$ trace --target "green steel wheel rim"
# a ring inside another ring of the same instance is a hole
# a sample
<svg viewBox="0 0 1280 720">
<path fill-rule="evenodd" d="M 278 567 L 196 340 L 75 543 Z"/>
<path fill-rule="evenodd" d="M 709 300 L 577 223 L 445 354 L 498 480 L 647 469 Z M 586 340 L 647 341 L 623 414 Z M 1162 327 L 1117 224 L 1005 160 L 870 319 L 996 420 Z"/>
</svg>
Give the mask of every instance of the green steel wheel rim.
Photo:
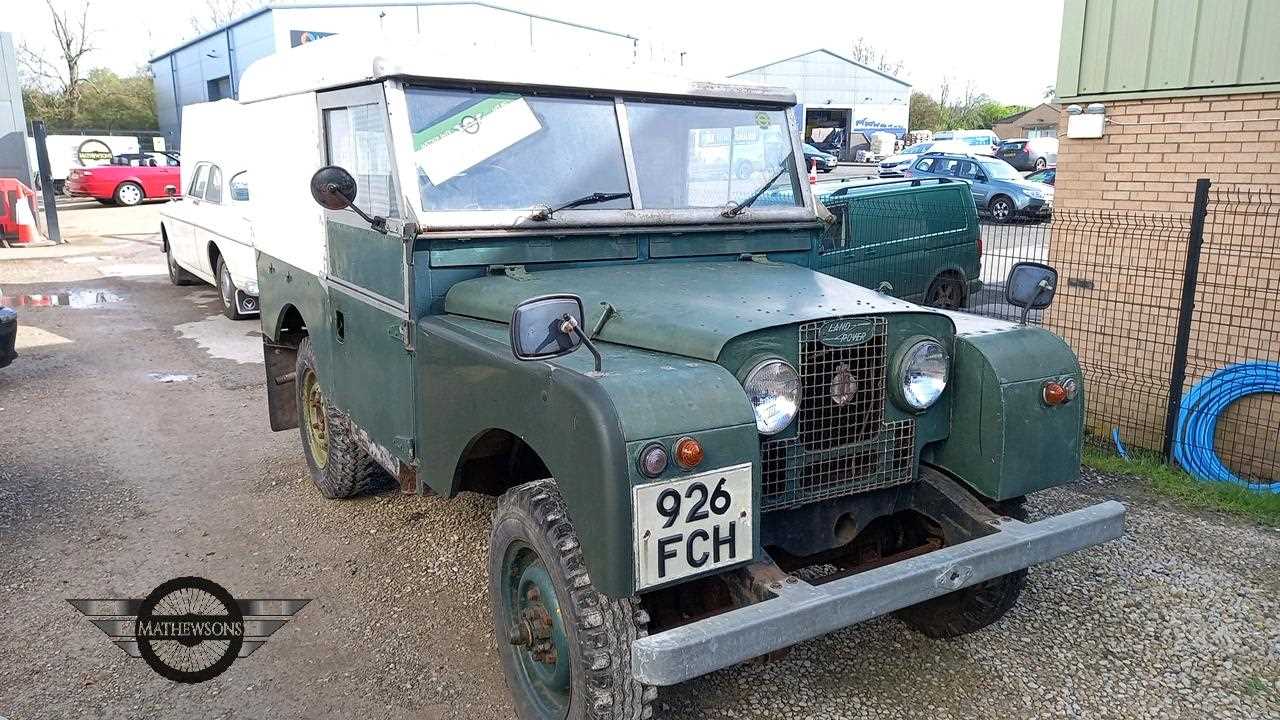
<svg viewBox="0 0 1280 720">
<path fill-rule="evenodd" d="M 318 467 L 322 469 L 326 466 L 328 457 L 327 415 L 325 411 L 325 399 L 315 372 L 308 368 L 303 377 L 303 420 L 306 424 L 308 441 L 313 459 Z"/>
<path fill-rule="evenodd" d="M 510 647 L 516 658 L 516 680 L 520 690 L 531 702 L 542 718 L 563 718 L 567 714 L 571 699 L 571 667 L 570 646 L 551 576 L 539 555 L 527 544 L 517 541 L 508 546 L 503 563 L 503 615 L 507 622 Z"/>
</svg>

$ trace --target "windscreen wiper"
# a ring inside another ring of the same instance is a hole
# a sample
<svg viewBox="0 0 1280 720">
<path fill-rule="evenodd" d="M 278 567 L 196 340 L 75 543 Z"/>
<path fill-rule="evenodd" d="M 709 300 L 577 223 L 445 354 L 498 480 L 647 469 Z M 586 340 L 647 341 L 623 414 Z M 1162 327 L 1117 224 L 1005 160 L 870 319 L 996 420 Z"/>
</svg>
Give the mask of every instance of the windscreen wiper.
<svg viewBox="0 0 1280 720">
<path fill-rule="evenodd" d="M 789 156 L 784 158 L 777 172 L 766 182 L 750 195 L 742 201 L 725 210 L 721 213 L 722 217 L 729 218 L 734 217 L 744 211 L 769 189 L 789 168 L 789 164 L 793 158 Z"/>
<path fill-rule="evenodd" d="M 570 209 L 587 205 L 598 204 L 631 197 L 631 192 L 621 192 L 609 193 L 597 192 L 576 199 L 555 208 L 544 206 L 535 211 L 531 216 L 531 220 L 543 221 L 552 219 L 555 213 L 563 210 Z"/>
</svg>

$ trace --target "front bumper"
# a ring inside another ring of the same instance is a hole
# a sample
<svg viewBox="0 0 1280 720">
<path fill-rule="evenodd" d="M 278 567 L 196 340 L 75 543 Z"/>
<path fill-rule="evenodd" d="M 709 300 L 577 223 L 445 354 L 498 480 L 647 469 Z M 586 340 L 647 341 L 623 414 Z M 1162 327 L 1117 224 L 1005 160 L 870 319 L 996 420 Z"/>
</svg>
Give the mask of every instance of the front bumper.
<svg viewBox="0 0 1280 720">
<path fill-rule="evenodd" d="M 1037 199 L 1033 198 L 1027 200 L 1026 205 L 1020 209 L 1020 212 L 1028 216 L 1038 216 L 1042 217 L 1051 215 L 1053 211 L 1053 198 Z"/>
<path fill-rule="evenodd" d="M 1029 524 L 1006 518 L 995 521 L 997 532 L 902 561 L 816 586 L 793 578 L 770 587 L 773 598 L 640 639 L 632 644 L 632 669 L 635 680 L 652 685 L 675 684 L 960 589 L 1117 538 L 1123 534 L 1124 505 L 1109 501 Z"/>
</svg>

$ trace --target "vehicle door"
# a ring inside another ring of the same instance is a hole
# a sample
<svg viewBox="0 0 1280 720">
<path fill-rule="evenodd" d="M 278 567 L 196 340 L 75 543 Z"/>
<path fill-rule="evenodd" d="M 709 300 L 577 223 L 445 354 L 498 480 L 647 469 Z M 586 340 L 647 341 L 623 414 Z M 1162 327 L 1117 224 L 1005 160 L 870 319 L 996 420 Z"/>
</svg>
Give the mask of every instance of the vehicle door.
<svg viewBox="0 0 1280 720">
<path fill-rule="evenodd" d="M 957 159 L 952 161 L 948 167 L 948 174 L 969 183 L 975 204 L 980 208 L 985 207 L 990 197 L 991 189 L 987 183 L 987 179 L 977 164 L 973 161 Z"/>
<path fill-rule="evenodd" d="M 166 188 L 173 187 L 175 196 L 181 194 L 180 186 L 181 182 L 180 171 L 180 164 L 177 158 L 162 152 L 150 152 L 149 157 L 154 164 L 150 173 L 152 177 L 151 183 L 146 189 L 147 197 L 164 197 L 168 196 Z"/>
<path fill-rule="evenodd" d="M 207 188 L 210 163 L 198 163 L 193 172 L 188 186 L 184 189 L 184 193 L 180 206 L 174 209 L 170 214 L 176 221 L 166 226 L 175 258 L 181 265 L 189 270 L 197 273 L 201 271 L 201 263 L 197 249 L 198 239 L 198 230 L 203 213 L 204 196 Z"/>
<path fill-rule="evenodd" d="M 217 269 L 213 258 L 215 254 L 210 251 L 211 246 L 216 247 L 219 255 L 225 252 L 223 220 L 224 213 L 223 203 L 225 194 L 224 189 L 224 177 L 221 166 L 209 163 L 203 203 L 200 205 L 199 220 L 195 229 L 196 244 L 199 266 L 203 272 L 216 279 Z"/>
<path fill-rule="evenodd" d="M 353 419 L 378 447 L 374 454 L 386 461 L 388 452 L 402 462 L 413 463 L 415 415 L 411 315 L 409 252 L 401 234 L 404 214 L 398 185 L 384 87 L 379 84 L 345 89 L 317 95 L 324 140 L 324 163 L 345 168 L 357 180 L 357 205 L 368 214 L 388 218 L 389 233 L 378 232 L 351 210 L 326 211 L 326 284 L 330 309 L 327 325 L 312 330 L 329 334 L 332 368 L 320 368 L 321 378 L 330 378 L 326 389 L 336 406 Z"/>
</svg>

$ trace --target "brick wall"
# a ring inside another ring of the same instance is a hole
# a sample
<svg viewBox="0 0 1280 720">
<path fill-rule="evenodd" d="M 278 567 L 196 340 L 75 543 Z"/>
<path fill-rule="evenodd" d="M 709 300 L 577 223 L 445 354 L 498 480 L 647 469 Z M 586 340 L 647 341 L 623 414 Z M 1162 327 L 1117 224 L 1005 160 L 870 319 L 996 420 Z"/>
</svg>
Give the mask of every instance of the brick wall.
<svg viewBox="0 0 1280 720">
<path fill-rule="evenodd" d="M 1098 211 L 1086 232 L 1067 222 L 1055 227 L 1048 258 L 1068 277 L 1090 282 L 1090 289 L 1065 292 L 1045 319 L 1072 344 L 1086 370 L 1092 431 L 1105 436 L 1116 426 L 1128 443 L 1158 449 L 1162 434 L 1167 388 L 1128 384 L 1123 380 L 1144 372 L 1151 379 L 1169 375 L 1187 245 L 1182 227 L 1190 217 L 1196 178 L 1210 177 L 1216 191 L 1208 219 L 1189 354 L 1187 388 L 1218 367 L 1245 359 L 1280 361 L 1280 161 L 1280 93 L 1106 102 L 1106 135 L 1100 139 L 1067 139 L 1063 115 L 1055 196 L 1061 213 Z M 1221 417 L 1217 439 L 1219 453 L 1231 468 L 1260 477 L 1280 478 L 1280 397 L 1254 396 L 1238 402 Z"/>
<path fill-rule="evenodd" d="M 1196 178 L 1208 177 L 1216 183 L 1280 188 L 1280 93 L 1174 99 L 1153 99 L 1104 102 L 1108 122 L 1102 139 L 1066 139 L 1066 114 L 1061 118 L 1056 203 L 1059 207 L 1161 211 L 1189 210 Z"/>
</svg>

